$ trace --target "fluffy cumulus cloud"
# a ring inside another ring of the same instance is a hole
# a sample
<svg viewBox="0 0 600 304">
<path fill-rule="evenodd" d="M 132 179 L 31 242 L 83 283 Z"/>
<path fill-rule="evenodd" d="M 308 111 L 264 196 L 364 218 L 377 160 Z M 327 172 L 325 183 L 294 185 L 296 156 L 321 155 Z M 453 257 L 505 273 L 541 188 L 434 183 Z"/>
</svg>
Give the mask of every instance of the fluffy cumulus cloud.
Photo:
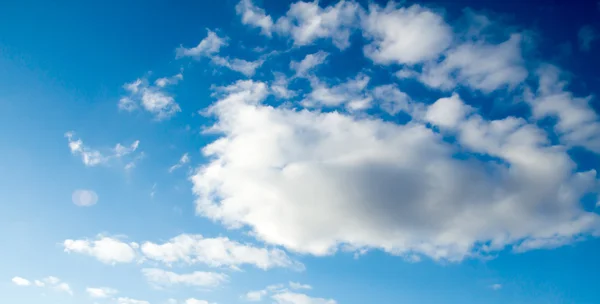
<svg viewBox="0 0 600 304">
<path fill-rule="evenodd" d="M 91 287 L 87 287 L 89 288 L 86 288 L 86 291 L 90 297 L 95 298 L 108 298 L 113 296 L 117 294 L 119 292 L 115 289 L 114 289 L 106 287 L 99 287 L 95 288 Z"/>
<path fill-rule="evenodd" d="M 32 283 L 28 280 L 21 277 L 13 277 L 12 280 L 13 283 L 18 286 L 30 286 L 31 284 Z"/>
<path fill-rule="evenodd" d="M 119 109 L 124 111 L 131 112 L 141 108 L 154 116 L 156 120 L 164 120 L 170 118 L 182 110 L 173 96 L 166 90 L 166 87 L 177 84 L 184 76 L 180 73 L 174 76 L 165 78 L 160 78 L 155 80 L 153 85 L 146 79 L 137 79 L 133 82 L 125 84 L 123 87 L 128 94 L 120 99 L 118 105 Z"/>
<path fill-rule="evenodd" d="M 95 240 L 83 239 L 78 240 L 68 239 L 63 242 L 64 251 L 68 253 L 75 253 L 88 255 L 93 257 L 106 264 L 129 263 L 134 261 L 137 257 L 136 249 L 140 246 L 136 243 L 126 243 L 116 238 L 100 235 Z"/>
<path fill-rule="evenodd" d="M 147 281 L 154 286 L 158 288 L 166 288 L 175 285 L 182 285 L 196 287 L 211 288 L 216 287 L 228 281 L 228 275 L 221 273 L 197 271 L 191 273 L 179 274 L 177 273 L 154 268 L 144 268 L 142 272 Z"/>
<path fill-rule="evenodd" d="M 579 202 L 583 196 L 599 189 L 595 171 L 579 172 L 563 145 L 552 144 L 544 130 L 518 116 L 488 121 L 456 95 L 449 95 L 428 106 L 424 104 L 408 107 L 412 120 L 405 124 L 397 124 L 374 117 L 262 104 L 270 92 L 265 83 L 253 81 L 239 81 L 233 85 L 216 89 L 216 101 L 207 111 L 217 118 L 210 130 L 223 136 L 204 147 L 203 152 L 210 161 L 199 167 L 192 178 L 198 213 L 233 228 L 249 228 L 256 237 L 268 243 L 280 245 L 294 251 L 319 255 L 332 254 L 341 248 L 348 250 L 380 249 L 389 253 L 408 257 L 423 255 L 438 260 L 458 261 L 470 256 L 484 255 L 511 246 L 517 251 L 523 248 L 535 249 L 572 242 L 581 235 L 599 235 L 600 221 L 596 213 L 584 210 Z M 337 104 L 347 103 L 348 98 L 331 99 Z M 444 141 L 447 136 L 456 138 L 455 142 Z M 457 152 L 467 156 L 457 158 Z"/>
<path fill-rule="evenodd" d="M 413 5 L 409 7 L 398 7 L 395 3 L 391 2 L 384 8 L 372 3 L 362 19 L 363 35 L 372 42 L 363 48 L 365 55 L 377 63 L 386 64 L 390 63 L 407 64 L 414 64 L 438 57 L 440 53 L 446 49 L 452 41 L 452 28 L 446 24 L 443 17 L 427 8 L 417 5 Z"/>
<path fill-rule="evenodd" d="M 306 107 L 319 107 L 332 108 L 342 106 L 350 110 L 363 110 L 371 107 L 373 98 L 366 90 L 367 86 L 370 81 L 370 77 L 362 73 L 342 83 L 332 86 L 316 77 L 310 77 L 311 91 L 307 94 L 301 104 Z"/>
</svg>

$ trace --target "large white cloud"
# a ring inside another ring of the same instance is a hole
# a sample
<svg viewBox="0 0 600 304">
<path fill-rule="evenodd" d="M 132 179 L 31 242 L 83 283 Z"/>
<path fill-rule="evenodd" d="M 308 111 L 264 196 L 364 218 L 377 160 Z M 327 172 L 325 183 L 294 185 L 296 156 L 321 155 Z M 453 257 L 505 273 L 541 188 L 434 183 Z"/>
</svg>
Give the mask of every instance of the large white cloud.
<svg viewBox="0 0 600 304">
<path fill-rule="evenodd" d="M 331 254 L 342 247 L 349 250 L 375 248 L 399 255 L 421 254 L 436 259 L 456 260 L 513 246 L 517 250 L 547 247 L 551 244 L 571 242 L 580 235 L 599 233 L 598 214 L 584 211 L 578 201 L 585 194 L 598 188 L 595 171 L 572 173 L 577 169 L 563 146 L 552 146 L 542 130 L 520 118 L 511 117 L 490 122 L 470 111 L 458 96 L 442 99 L 423 111 L 415 111 L 411 123 L 399 125 L 373 117 L 360 118 L 346 114 L 293 109 L 262 104 L 269 91 L 263 82 L 241 81 L 218 90 L 220 98 L 209 110 L 218 120 L 211 130 L 223 136 L 202 149 L 210 161 L 199 168 L 192 179 L 197 200 L 197 212 L 233 228 L 248 227 L 258 239 L 296 251 L 319 255 Z M 454 112 L 452 120 L 436 114 L 441 108 Z M 451 135 L 457 138 L 456 145 L 445 141 L 442 136 Z M 429 127 L 437 125 L 443 135 Z"/>
</svg>

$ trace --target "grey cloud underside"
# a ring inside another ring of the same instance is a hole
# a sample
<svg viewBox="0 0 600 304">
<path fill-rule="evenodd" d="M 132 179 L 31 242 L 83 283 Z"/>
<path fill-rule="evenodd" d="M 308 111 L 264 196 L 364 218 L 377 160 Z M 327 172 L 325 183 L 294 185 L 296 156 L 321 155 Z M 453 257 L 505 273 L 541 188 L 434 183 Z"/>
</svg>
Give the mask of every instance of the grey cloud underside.
<svg viewBox="0 0 600 304">
<path fill-rule="evenodd" d="M 598 214 L 582 210 L 579 200 L 584 194 L 596 190 L 598 185 L 595 171 L 572 173 L 576 166 L 562 146 L 550 146 L 544 131 L 520 119 L 511 117 L 495 121 L 487 121 L 477 114 L 471 114 L 457 95 L 439 101 L 428 109 L 429 113 L 415 112 L 412 121 L 405 125 L 398 125 L 375 118 L 359 118 L 334 112 L 317 112 L 268 106 L 261 103 L 268 94 L 268 87 L 262 82 L 241 81 L 220 90 L 222 97 L 209 109 L 219 120 L 212 130 L 224 134 L 220 139 L 205 147 L 203 151 L 212 161 L 199 169 L 192 179 L 199 213 L 233 227 L 249 227 L 257 237 L 269 243 L 281 245 L 291 250 L 319 255 L 331 254 L 343 245 L 347 249 L 378 248 L 397 255 L 421 254 L 437 259 L 460 260 L 468 256 L 484 254 L 526 242 L 536 241 L 542 247 L 560 240 L 571 241 L 581 234 L 598 234 Z M 495 157 L 502 162 L 485 162 L 474 156 L 462 160 L 453 157 L 461 149 L 444 141 L 442 135 L 425 125 L 424 120 L 441 127 L 442 133 L 456 134 L 467 152 Z M 434 112 L 441 110 L 455 117 L 449 121 L 437 120 Z M 454 107 L 447 107 L 447 100 L 454 100 Z"/>
</svg>

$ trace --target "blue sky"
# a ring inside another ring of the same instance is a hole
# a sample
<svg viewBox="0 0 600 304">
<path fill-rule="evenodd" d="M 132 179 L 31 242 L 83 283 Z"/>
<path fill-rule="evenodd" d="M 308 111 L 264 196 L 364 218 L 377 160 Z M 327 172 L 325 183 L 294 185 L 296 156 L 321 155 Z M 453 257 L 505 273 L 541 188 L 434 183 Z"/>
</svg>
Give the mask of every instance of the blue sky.
<svg viewBox="0 0 600 304">
<path fill-rule="evenodd" d="M 83 2 L 5 1 L 0 4 L 0 153 L 0 243 L 0 294 L 10 303 L 204 304 L 253 303 L 304 304 L 405 303 L 600 303 L 597 285 L 600 220 L 598 199 L 600 138 L 599 100 L 600 3 L 569 4 L 557 1 L 536 4 L 483 1 L 368 2 L 364 1 L 291 2 L 268 0 L 219 1 L 125 1 Z"/>
</svg>

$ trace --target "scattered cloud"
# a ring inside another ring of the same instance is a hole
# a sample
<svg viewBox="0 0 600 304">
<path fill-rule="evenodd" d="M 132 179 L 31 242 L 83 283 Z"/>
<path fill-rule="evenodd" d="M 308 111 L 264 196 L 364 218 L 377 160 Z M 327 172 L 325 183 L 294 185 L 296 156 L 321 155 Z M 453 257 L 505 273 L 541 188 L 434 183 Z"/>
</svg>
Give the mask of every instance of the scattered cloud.
<svg viewBox="0 0 600 304">
<path fill-rule="evenodd" d="M 355 78 L 349 79 L 347 81 L 337 85 L 331 86 L 323 82 L 316 77 L 310 77 L 311 87 L 311 92 L 307 94 L 301 104 L 306 107 L 322 107 L 329 108 L 343 106 L 350 110 L 363 110 L 371 107 L 372 97 L 366 90 L 370 77 L 364 74 L 360 73 Z"/>
<path fill-rule="evenodd" d="M 285 16 L 280 17 L 276 22 L 273 22 L 273 18 L 265 13 L 263 9 L 256 6 L 249 0 L 242 0 L 236 7 L 236 13 L 242 17 L 242 23 L 261 29 L 261 33 L 269 37 L 275 32 L 282 36 L 289 37 L 293 40 L 294 45 L 298 46 L 302 46 L 310 44 L 320 39 L 330 39 L 337 48 L 344 49 L 348 47 L 351 33 L 357 26 L 359 5 L 352 1 L 341 1 L 336 4 L 322 8 L 317 1 L 313 2 L 306 2 L 300 1 L 292 3 Z"/>
<path fill-rule="evenodd" d="M 336 304 L 337 302 L 332 299 L 328 299 L 311 297 L 305 294 L 291 292 L 287 291 L 279 293 L 272 296 L 272 298 L 276 304 Z"/>
<path fill-rule="evenodd" d="M 183 285 L 195 287 L 211 288 L 216 287 L 228 281 L 228 275 L 221 273 L 197 271 L 185 274 L 179 274 L 172 272 L 154 268 L 146 268 L 141 270 L 142 272 L 148 282 L 158 288 L 164 288 L 176 285 Z"/>
<path fill-rule="evenodd" d="M 77 206 L 84 207 L 88 207 L 92 206 L 96 204 L 98 200 L 98 196 L 93 190 L 79 189 L 75 190 L 72 194 L 72 202 Z"/>
<path fill-rule="evenodd" d="M 125 84 L 123 88 L 127 91 L 128 95 L 121 98 L 118 104 L 119 109 L 124 111 L 131 112 L 141 108 L 155 116 L 155 120 L 164 120 L 170 118 L 182 110 L 172 95 L 165 90 L 169 85 L 173 85 L 183 78 L 182 74 L 180 73 L 170 78 L 160 78 L 156 80 L 154 85 L 150 84 L 147 79 L 138 79 L 134 82 Z"/>
<path fill-rule="evenodd" d="M 296 77 L 301 77 L 305 76 L 308 72 L 319 65 L 323 64 L 327 58 L 329 54 L 323 51 L 318 51 L 318 52 L 311 54 L 306 55 L 304 59 L 299 62 L 295 61 L 290 61 L 290 69 L 294 70 L 296 74 Z"/>
<path fill-rule="evenodd" d="M 62 282 L 58 277 L 50 276 L 40 280 L 34 280 L 33 283 L 29 280 L 25 279 L 21 277 L 15 277 L 11 280 L 15 285 L 25 287 L 33 286 L 35 287 L 42 288 L 46 287 L 59 292 L 66 293 L 73 296 L 73 292 L 69 284 Z"/>
<path fill-rule="evenodd" d="M 115 238 L 100 235 L 94 240 L 85 239 L 77 240 L 68 239 L 63 242 L 64 251 L 68 253 L 75 253 L 88 255 L 93 257 L 106 264 L 129 263 L 135 261 L 137 257 L 136 249 L 140 246 L 136 243 L 126 243 L 116 238 Z"/>
<path fill-rule="evenodd" d="M 380 64 L 416 64 L 428 60 L 437 58 L 451 43 L 453 36 L 451 27 L 446 24 L 443 17 L 427 8 L 415 4 L 409 7 L 399 7 L 391 1 L 384 9 L 376 4 L 370 4 L 368 12 L 363 14 L 362 21 L 363 36 L 368 40 L 373 42 L 364 47 L 365 56 Z"/>
<path fill-rule="evenodd" d="M 13 277 L 12 280 L 13 283 L 18 286 L 30 286 L 31 284 L 32 283 L 28 280 L 20 277 Z"/>
<path fill-rule="evenodd" d="M 161 262 L 169 266 L 173 264 L 180 263 L 191 265 L 202 264 L 212 267 L 227 267 L 236 269 L 244 265 L 251 265 L 264 270 L 275 268 L 289 268 L 300 271 L 305 268 L 302 264 L 291 259 L 283 250 L 274 248 L 263 248 L 248 244 L 242 244 L 231 240 L 225 237 L 211 238 L 205 238 L 201 235 L 181 234 L 164 243 L 144 242 L 141 246 L 134 242 L 127 243 L 117 238 L 99 235 L 95 240 L 84 239 L 78 240 L 67 239 L 63 243 L 64 251 L 68 253 L 75 253 L 89 255 L 104 263 L 110 264 L 140 262 L 147 260 Z"/>
<path fill-rule="evenodd" d="M 179 160 L 178 163 L 170 167 L 168 171 L 171 173 L 181 167 L 189 163 L 190 162 L 190 158 L 188 154 L 189 153 L 184 153 Z"/>
<path fill-rule="evenodd" d="M 600 153 L 600 123 L 598 115 L 590 105 L 592 96 L 580 97 L 575 97 L 573 93 L 566 90 L 567 82 L 561 79 L 562 72 L 557 67 L 548 64 L 540 66 L 536 73 L 538 80 L 538 88 L 535 94 L 529 92 L 524 99 L 531 105 L 533 117 L 537 119 L 542 119 L 547 117 L 551 117 L 557 120 L 554 128 L 564 144 L 583 147 L 593 152 Z"/>
<path fill-rule="evenodd" d="M 498 290 L 502 289 L 502 285 L 500 284 L 493 284 L 489 287 L 494 290 Z"/>
<path fill-rule="evenodd" d="M 579 31 L 578 32 L 578 38 L 580 50 L 584 51 L 586 52 L 591 50 L 592 44 L 593 42 L 597 40 L 600 36 L 595 30 L 592 26 L 588 25 L 581 27 Z"/>
<path fill-rule="evenodd" d="M 313 288 L 310 285 L 298 283 L 296 282 L 289 282 L 289 284 L 290 288 L 295 289 L 304 289 L 309 290 Z"/>
<path fill-rule="evenodd" d="M 119 304 L 150 304 L 150 302 L 142 300 L 138 300 L 130 298 L 122 297 L 120 297 L 116 299 L 116 302 Z"/>
<path fill-rule="evenodd" d="M 264 63 L 264 59 L 261 58 L 255 61 L 247 61 L 242 59 L 216 56 L 210 57 L 213 63 L 220 66 L 225 67 L 249 77 L 254 75 L 257 69 Z"/>
<path fill-rule="evenodd" d="M 143 243 L 141 247 L 141 251 L 147 259 L 163 262 L 168 265 L 175 263 L 196 264 L 204 264 L 213 267 L 238 267 L 247 264 L 256 266 L 258 268 L 265 270 L 278 267 L 291 268 L 299 270 L 303 270 L 303 265 L 290 259 L 285 252 L 279 249 L 271 249 L 255 247 L 255 246 L 236 242 L 224 237 L 212 238 L 205 238 L 201 235 L 182 234 L 164 243 L 160 244 L 148 242 Z"/>
<path fill-rule="evenodd" d="M 251 291 L 245 294 L 241 297 L 243 300 L 251 302 L 257 302 L 262 301 L 265 297 L 270 295 L 271 299 L 275 301 L 274 304 L 336 304 L 337 302 L 331 299 L 318 298 L 309 296 L 301 293 L 293 292 L 286 288 L 284 284 L 277 284 L 275 285 L 269 285 L 264 289 L 256 291 Z M 290 288 L 298 290 L 300 289 L 309 290 L 313 288 L 309 285 L 305 285 L 293 282 L 289 282 Z"/>
<path fill-rule="evenodd" d="M 250 25 L 261 29 L 261 33 L 265 35 L 270 37 L 272 34 L 273 25 L 274 25 L 272 18 L 266 14 L 264 10 L 254 5 L 254 3 L 250 0 L 241 0 L 236 6 L 236 11 L 238 15 L 241 15 L 243 24 Z"/>
<path fill-rule="evenodd" d="M 108 298 L 113 296 L 117 294 L 119 292 L 115 289 L 114 289 L 106 287 L 93 288 L 90 287 L 86 288 L 86 291 L 90 297 L 95 298 Z"/>
<path fill-rule="evenodd" d="M 176 58 L 191 57 L 196 59 L 200 59 L 202 57 L 210 57 L 220 52 L 220 48 L 228 45 L 227 38 L 223 37 L 219 37 L 214 31 L 207 29 L 207 35 L 196 47 L 190 48 L 186 48 L 182 46 L 176 50 Z"/>
<path fill-rule="evenodd" d="M 134 141 L 130 146 L 124 146 L 118 143 L 113 149 L 108 150 L 104 153 L 85 145 L 81 139 L 76 139 L 74 131 L 65 132 L 65 136 L 68 140 L 70 150 L 73 155 L 81 156 L 83 162 L 85 166 L 93 167 L 101 164 L 105 164 L 114 159 L 120 159 L 136 151 L 139 145 L 139 140 Z"/>
<path fill-rule="evenodd" d="M 278 98 L 283 99 L 289 99 L 294 97 L 298 94 L 296 92 L 288 88 L 289 83 L 289 79 L 287 78 L 285 74 L 279 72 L 275 72 L 274 75 L 275 78 L 270 87 L 272 94 Z"/>
</svg>

